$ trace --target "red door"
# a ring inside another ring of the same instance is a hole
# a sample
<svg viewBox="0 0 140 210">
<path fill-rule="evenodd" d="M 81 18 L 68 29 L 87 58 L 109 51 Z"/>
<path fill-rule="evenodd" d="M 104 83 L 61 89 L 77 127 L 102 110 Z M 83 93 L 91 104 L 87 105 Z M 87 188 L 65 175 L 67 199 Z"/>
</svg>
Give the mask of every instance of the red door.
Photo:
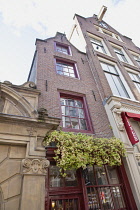
<svg viewBox="0 0 140 210">
<path fill-rule="evenodd" d="M 48 210 L 128 210 L 137 209 L 131 189 L 128 180 L 125 170 L 123 166 L 119 167 L 115 167 L 105 166 L 100 167 L 95 165 L 93 166 L 89 166 L 84 170 L 76 170 L 78 171 L 71 170 L 67 171 L 67 175 L 65 178 L 61 176 L 59 169 L 52 161 L 48 171 L 48 175 L 46 181 L 46 196 L 45 209 Z M 51 161 L 54 155 L 53 153 L 49 160 Z"/>
<path fill-rule="evenodd" d="M 82 196 L 77 194 L 66 194 L 68 195 L 54 196 L 50 196 L 49 207 L 50 210 L 57 210 L 55 209 L 60 210 L 79 210 L 84 209 L 84 206 L 82 204 Z"/>
<path fill-rule="evenodd" d="M 71 170 L 67 171 L 67 175 L 65 178 L 61 176 L 59 169 L 54 163 L 52 163 L 48 171 L 48 176 L 50 178 L 46 180 L 48 180 L 46 183 L 46 194 L 47 194 L 46 198 L 46 202 L 45 207 L 46 205 L 46 210 L 85 210 L 85 204 L 83 194 L 83 190 L 82 186 L 81 175 L 80 170 L 76 172 L 77 171 Z"/>
</svg>

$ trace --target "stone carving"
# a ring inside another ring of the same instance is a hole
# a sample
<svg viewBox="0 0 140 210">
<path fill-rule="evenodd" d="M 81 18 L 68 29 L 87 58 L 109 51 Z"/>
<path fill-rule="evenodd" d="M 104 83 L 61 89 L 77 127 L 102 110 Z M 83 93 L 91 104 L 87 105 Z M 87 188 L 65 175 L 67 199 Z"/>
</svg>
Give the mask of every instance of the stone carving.
<svg viewBox="0 0 140 210">
<path fill-rule="evenodd" d="M 122 122 L 121 113 L 122 112 L 121 105 L 122 107 L 121 103 L 116 103 L 113 108 L 113 112 L 115 113 L 116 120 L 118 129 L 121 131 L 124 131 L 125 127 L 124 129 L 124 123 Z"/>
<path fill-rule="evenodd" d="M 136 160 L 139 161 L 140 161 L 140 153 L 135 153 Z"/>
<path fill-rule="evenodd" d="M 39 174 L 46 175 L 47 171 L 45 170 L 49 167 L 50 163 L 47 159 L 23 159 L 22 161 L 23 173 L 26 174 L 36 174 L 41 175 Z"/>
<path fill-rule="evenodd" d="M 135 153 L 136 160 L 138 161 L 138 166 L 140 166 L 140 153 Z"/>
<path fill-rule="evenodd" d="M 45 108 L 41 108 L 39 109 L 38 110 L 38 119 L 41 120 L 45 120 L 45 117 L 49 116 L 48 115 L 48 113 L 46 109 Z"/>
<path fill-rule="evenodd" d="M 31 136 L 35 133 L 38 132 L 32 127 L 28 128 L 27 129 L 27 130 L 29 134 L 29 136 Z"/>
</svg>

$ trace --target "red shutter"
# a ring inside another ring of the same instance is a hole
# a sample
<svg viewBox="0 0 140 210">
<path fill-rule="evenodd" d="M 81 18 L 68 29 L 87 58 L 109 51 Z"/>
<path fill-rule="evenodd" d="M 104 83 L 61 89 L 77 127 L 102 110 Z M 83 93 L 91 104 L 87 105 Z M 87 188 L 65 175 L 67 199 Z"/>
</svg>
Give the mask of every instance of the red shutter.
<svg viewBox="0 0 140 210">
<path fill-rule="evenodd" d="M 139 140 L 134 130 L 130 124 L 129 119 L 127 118 L 132 118 L 138 121 L 140 121 L 140 115 L 138 114 L 139 115 L 135 114 L 126 112 L 122 112 L 121 114 L 124 125 L 130 141 L 132 144 L 133 145 L 139 142 Z"/>
</svg>

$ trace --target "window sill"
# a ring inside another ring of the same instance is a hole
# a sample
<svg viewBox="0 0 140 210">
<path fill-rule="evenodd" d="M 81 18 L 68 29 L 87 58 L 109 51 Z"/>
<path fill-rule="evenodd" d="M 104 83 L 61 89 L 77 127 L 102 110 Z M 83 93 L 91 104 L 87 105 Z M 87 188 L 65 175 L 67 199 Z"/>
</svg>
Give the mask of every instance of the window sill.
<svg viewBox="0 0 140 210">
<path fill-rule="evenodd" d="M 63 126 L 62 131 L 70 132 L 81 133 L 89 134 L 87 133 L 93 134 L 93 131 L 89 130 L 82 130 L 78 129 L 66 128 L 64 128 Z"/>
<path fill-rule="evenodd" d="M 65 75 L 61 75 L 57 73 L 56 74 L 61 77 L 66 77 L 67 78 L 80 80 L 80 78 L 67 76 Z"/>
<path fill-rule="evenodd" d="M 113 95 L 108 98 L 113 97 L 114 97 L 126 100 L 129 100 L 130 101 L 139 103 L 139 101 L 135 99 L 128 98 L 120 96 L 114 95 Z"/>
</svg>

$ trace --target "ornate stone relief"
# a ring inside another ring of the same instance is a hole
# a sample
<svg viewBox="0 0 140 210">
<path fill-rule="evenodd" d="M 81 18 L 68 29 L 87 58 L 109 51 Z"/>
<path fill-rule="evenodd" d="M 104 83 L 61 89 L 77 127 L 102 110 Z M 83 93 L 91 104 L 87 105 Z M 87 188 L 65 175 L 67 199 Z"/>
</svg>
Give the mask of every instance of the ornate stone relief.
<svg viewBox="0 0 140 210">
<path fill-rule="evenodd" d="M 119 103 L 116 103 L 113 107 L 112 111 L 114 112 L 117 124 L 117 126 L 120 131 L 124 131 L 125 127 L 124 129 L 124 123 L 122 121 L 121 114 L 122 110 L 121 107 L 122 107 L 121 103 L 117 102 Z"/>
<path fill-rule="evenodd" d="M 43 174 L 41 175 L 46 175 L 47 171 L 45 170 L 49 167 L 50 163 L 47 159 L 23 159 L 22 162 L 23 174 L 34 174 L 38 175 Z"/>
<path fill-rule="evenodd" d="M 34 133 L 38 132 L 34 129 L 36 128 L 30 127 L 28 128 L 27 129 L 28 134 L 29 132 L 29 136 L 33 136 L 34 134 Z"/>
<path fill-rule="evenodd" d="M 137 161 L 140 161 L 140 153 L 135 153 L 135 158 L 136 156 Z"/>
<path fill-rule="evenodd" d="M 136 160 L 138 161 L 138 165 L 140 166 L 140 153 L 135 153 Z"/>
</svg>

